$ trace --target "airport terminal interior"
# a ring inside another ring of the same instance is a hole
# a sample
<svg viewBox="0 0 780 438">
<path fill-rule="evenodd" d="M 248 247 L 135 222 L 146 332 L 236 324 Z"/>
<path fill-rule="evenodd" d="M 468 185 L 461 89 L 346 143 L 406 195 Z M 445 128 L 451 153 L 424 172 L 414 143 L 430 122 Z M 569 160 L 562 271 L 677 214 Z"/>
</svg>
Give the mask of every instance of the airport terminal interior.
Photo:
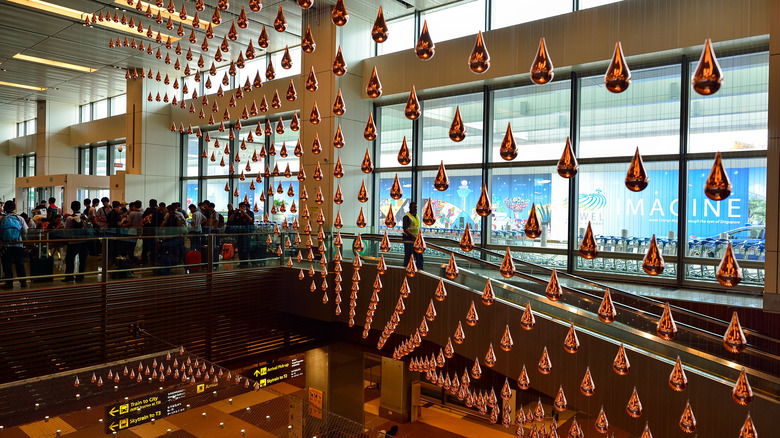
<svg viewBox="0 0 780 438">
<path fill-rule="evenodd" d="M 780 436 L 780 144 L 780 2 L 771 0 L 139 0 L 0 0 L 0 260 L 0 437 L 125 437 L 454 438 L 465 437 L 608 438 Z"/>
</svg>

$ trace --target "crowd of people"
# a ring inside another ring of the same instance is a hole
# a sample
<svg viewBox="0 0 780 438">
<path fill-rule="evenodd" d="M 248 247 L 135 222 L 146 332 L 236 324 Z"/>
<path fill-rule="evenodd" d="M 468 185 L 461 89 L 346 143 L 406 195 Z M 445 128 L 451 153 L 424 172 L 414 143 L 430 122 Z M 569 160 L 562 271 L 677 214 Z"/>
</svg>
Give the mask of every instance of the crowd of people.
<svg viewBox="0 0 780 438">
<path fill-rule="evenodd" d="M 52 275 L 47 270 L 49 254 L 39 247 L 31 249 L 24 245 L 29 230 L 44 230 L 41 239 L 67 239 L 65 261 L 65 282 L 83 282 L 89 255 L 99 255 L 102 249 L 97 240 L 72 240 L 96 237 L 123 237 L 109 240 L 108 253 L 109 263 L 120 269 L 129 269 L 136 266 L 171 266 L 193 261 L 199 263 L 208 259 L 203 234 L 238 233 L 231 243 L 231 249 L 237 253 L 242 263 L 249 258 L 255 239 L 240 234 L 254 232 L 254 213 L 247 203 L 242 202 L 237 209 L 227 205 L 227 218 L 215 208 L 215 203 L 206 200 L 183 209 L 179 202 L 168 204 L 150 199 L 145 209 L 140 199 L 127 204 L 104 197 L 71 202 L 69 210 L 57 208 L 55 198 L 40 203 L 28 216 L 25 212 L 17 214 L 15 200 L 5 201 L 0 219 L 0 256 L 2 263 L 4 289 L 13 289 L 14 269 L 17 277 L 27 277 L 23 259 L 30 258 L 31 275 Z M 189 251 L 185 254 L 185 237 L 189 242 Z M 27 282 L 22 279 L 20 285 L 26 288 Z M 221 249 L 217 245 L 214 250 L 217 255 Z M 79 266 L 77 271 L 75 264 L 77 258 Z M 35 272 L 41 266 L 43 271 Z"/>
</svg>

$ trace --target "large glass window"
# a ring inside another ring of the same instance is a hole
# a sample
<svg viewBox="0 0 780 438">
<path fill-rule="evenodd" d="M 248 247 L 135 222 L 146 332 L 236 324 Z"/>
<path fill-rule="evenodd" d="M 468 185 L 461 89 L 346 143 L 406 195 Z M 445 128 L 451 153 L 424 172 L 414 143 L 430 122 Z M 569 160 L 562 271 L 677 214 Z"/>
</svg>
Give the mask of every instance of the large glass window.
<svg viewBox="0 0 780 438">
<path fill-rule="evenodd" d="M 107 117 L 109 113 L 108 99 L 104 99 L 96 102 L 93 102 L 92 106 L 93 116 L 93 120 L 101 119 Z"/>
<path fill-rule="evenodd" d="M 416 44 L 416 40 L 414 35 L 415 31 L 415 22 L 414 15 L 407 16 L 394 19 L 387 22 L 388 26 L 389 36 L 385 42 L 377 44 L 377 54 L 380 55 L 413 48 Z"/>
<path fill-rule="evenodd" d="M 426 203 L 430 200 L 437 220 L 433 226 L 422 229 L 426 235 L 456 239 L 460 239 L 467 223 L 475 238 L 475 243 L 479 241 L 479 232 L 481 228 L 481 217 L 476 213 L 475 208 L 482 189 L 482 181 L 481 169 L 470 169 L 466 170 L 451 170 L 447 172 L 450 182 L 449 188 L 442 192 L 434 188 L 434 181 L 437 171 L 427 171 L 422 173 L 422 198 L 418 208 L 421 213 Z"/>
<path fill-rule="evenodd" d="M 126 94 L 121 94 L 110 99 L 111 104 L 110 113 L 112 115 L 125 114 L 127 109 L 127 98 Z"/>
<path fill-rule="evenodd" d="M 498 152 L 510 123 L 518 150 L 518 157 L 513 161 L 534 161 L 560 158 L 570 129 L 571 83 L 567 79 L 542 86 L 535 85 L 499 90 L 494 93 L 493 145 L 491 153 L 493 162 L 505 162 Z"/>
<path fill-rule="evenodd" d="M 464 95 L 428 100 L 423 104 L 422 125 L 423 134 L 422 157 L 422 165 L 437 165 L 444 160 L 445 166 L 450 164 L 477 163 L 482 162 L 484 120 L 483 109 L 483 93 Z M 465 139 L 459 142 L 454 142 L 449 135 L 449 131 L 455 117 L 457 107 L 466 130 Z"/>
<path fill-rule="evenodd" d="M 80 148 L 79 153 L 80 158 L 79 159 L 80 166 L 79 173 L 85 175 L 90 175 L 92 171 L 91 158 L 91 153 L 92 149 L 88 147 L 83 147 L 85 148 Z"/>
<path fill-rule="evenodd" d="M 202 153 L 200 149 L 200 142 L 196 135 L 190 135 L 185 138 L 185 148 L 186 152 L 185 159 L 185 164 L 183 167 L 183 177 L 195 177 L 199 176 L 199 164 L 202 157 Z"/>
<path fill-rule="evenodd" d="M 269 219 L 277 221 L 281 221 L 286 217 L 289 223 L 298 217 L 297 210 L 299 200 L 298 199 L 299 182 L 294 178 L 274 177 L 269 180 L 269 187 L 273 193 L 273 197 L 266 196 L 269 201 L 269 209 L 272 203 L 277 212 L 271 218 L 269 212 Z M 294 201 L 296 205 L 296 212 L 294 213 L 289 210 Z M 316 230 L 316 216 L 310 219 Z M 332 223 L 333 218 L 325 217 L 326 223 Z M 281 211 L 282 203 L 284 203 L 284 212 Z M 294 196 L 289 196 L 291 189 Z M 280 183 L 282 193 L 279 193 Z M 309 195 L 314 197 L 314 191 Z"/>
<path fill-rule="evenodd" d="M 442 8 L 424 12 L 421 19 L 426 20 L 431 37 L 434 42 L 444 41 L 468 35 L 476 35 L 478 31 L 485 31 L 485 0 L 473 0 L 475 1 L 460 2 L 453 6 L 447 6 Z M 490 41 L 484 42 L 489 49 Z"/>
<path fill-rule="evenodd" d="M 581 85 L 581 121 L 579 149 L 577 153 L 578 158 L 596 157 L 632 156 L 638 146 L 642 155 L 679 154 L 680 106 L 680 65 L 666 66 L 632 71 L 632 82 L 627 90 L 616 95 L 605 89 L 603 75 L 583 78 Z"/>
<path fill-rule="evenodd" d="M 226 128 L 224 132 L 214 131 L 209 132 L 211 141 L 207 146 L 207 153 L 209 157 L 206 163 L 205 175 L 209 176 L 220 175 L 228 175 L 234 152 L 229 138 L 229 132 Z"/>
<path fill-rule="evenodd" d="M 409 210 L 409 202 L 411 201 L 412 177 L 411 172 L 399 172 L 397 175 L 404 195 L 399 199 L 392 199 L 390 196 L 390 190 L 396 176 L 396 172 L 385 172 L 378 175 L 378 200 L 377 223 L 381 231 L 386 229 L 385 222 L 389 209 L 391 208 L 398 226 L 393 231 L 400 231 L 403 223 L 402 218 Z M 418 205 L 418 217 L 421 218 L 423 205 Z M 424 223 L 420 225 L 424 228 Z"/>
<path fill-rule="evenodd" d="M 724 74 L 724 81 L 719 91 L 714 95 L 702 96 L 691 90 L 690 115 L 690 129 L 689 152 L 763 150 L 767 149 L 768 133 L 768 80 L 769 76 L 768 53 L 759 53 L 720 58 L 719 62 Z M 696 61 L 690 65 L 692 73 L 696 68 Z"/>
<path fill-rule="evenodd" d="M 91 104 L 83 104 L 85 105 L 80 105 L 79 110 L 79 117 L 80 123 L 83 123 L 88 122 L 92 120 L 91 113 Z"/>
<path fill-rule="evenodd" d="M 500 168 L 493 170 L 490 187 L 493 213 L 491 223 L 491 243 L 510 245 L 553 247 L 564 248 L 568 239 L 568 181 L 558 176 L 555 166 L 542 167 Z M 537 216 L 542 226 L 544 235 L 540 238 L 533 240 L 527 238 L 524 231 L 533 204 L 535 204 Z"/>
<path fill-rule="evenodd" d="M 300 131 L 294 131 L 289 128 L 290 120 L 283 120 L 284 132 L 281 134 L 275 131 L 279 120 L 277 117 L 276 123 L 273 123 L 274 131 L 272 141 L 274 147 L 275 155 L 270 156 L 270 165 L 272 170 L 274 165 L 277 165 L 279 172 L 284 172 L 288 165 L 291 173 L 296 173 L 300 167 L 300 159 L 294 155 L 294 150 L 299 139 L 300 135 Z M 330 139 L 326 138 L 319 138 L 324 147 L 329 147 Z M 283 151 L 288 156 L 282 157 Z M 307 151 L 312 149 L 310 144 Z M 305 154 L 307 149 L 303 148 Z"/>
<path fill-rule="evenodd" d="M 94 151 L 96 159 L 95 174 L 101 176 L 105 176 L 109 175 L 108 170 L 108 147 L 106 146 L 95 147 Z"/>
<path fill-rule="evenodd" d="M 392 167 L 401 166 L 397 159 L 400 148 L 405 137 L 411 154 L 413 147 L 413 139 L 412 130 L 413 122 L 405 117 L 404 112 L 405 103 L 396 105 L 390 105 L 379 108 L 378 115 L 378 121 L 380 128 L 378 138 L 378 155 L 376 162 L 378 167 Z"/>
<path fill-rule="evenodd" d="M 221 178 L 217 179 L 208 179 L 204 180 L 205 198 L 206 199 L 215 204 L 216 211 L 225 212 L 227 209 L 227 204 L 231 202 L 232 189 L 229 185 L 227 186 L 228 190 L 225 190 L 228 180 L 227 178 Z"/>
<path fill-rule="evenodd" d="M 566 13 L 571 12 L 573 4 L 572 0 L 551 0 L 543 2 L 524 2 L 521 7 L 516 0 L 492 0 L 491 5 L 492 12 L 491 23 L 491 28 L 495 29 L 537 20 Z"/>
<path fill-rule="evenodd" d="M 183 203 L 183 207 L 187 207 L 191 204 L 197 205 L 201 199 L 199 196 L 199 185 L 198 180 L 183 180 L 183 185 L 182 190 L 184 194 L 185 203 Z"/>
</svg>

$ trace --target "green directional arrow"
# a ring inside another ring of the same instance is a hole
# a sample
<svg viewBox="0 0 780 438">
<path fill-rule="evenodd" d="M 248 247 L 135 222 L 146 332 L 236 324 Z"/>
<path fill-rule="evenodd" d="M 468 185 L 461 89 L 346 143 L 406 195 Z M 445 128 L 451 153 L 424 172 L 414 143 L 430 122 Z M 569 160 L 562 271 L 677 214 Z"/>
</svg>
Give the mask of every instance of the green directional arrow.
<svg viewBox="0 0 780 438">
<path fill-rule="evenodd" d="M 118 411 L 117 407 L 113 407 L 109 412 L 110 415 L 112 416 L 116 416 L 116 412 L 118 412 Z"/>
<path fill-rule="evenodd" d="M 113 433 L 115 430 L 118 426 L 118 424 L 116 423 L 112 423 L 109 427 L 109 428 Z"/>
</svg>

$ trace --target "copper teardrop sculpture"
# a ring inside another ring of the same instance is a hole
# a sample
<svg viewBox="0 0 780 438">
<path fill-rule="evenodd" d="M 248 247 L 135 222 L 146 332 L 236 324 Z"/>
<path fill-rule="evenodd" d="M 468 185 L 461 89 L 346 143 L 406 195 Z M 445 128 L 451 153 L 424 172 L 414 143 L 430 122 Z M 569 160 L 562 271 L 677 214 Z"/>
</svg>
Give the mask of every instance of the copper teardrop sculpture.
<svg viewBox="0 0 780 438">
<path fill-rule="evenodd" d="M 344 0 L 337 0 L 337 1 L 331 13 L 331 18 L 333 23 L 337 26 L 343 26 L 349 21 L 349 16 L 344 3 Z"/>
<path fill-rule="evenodd" d="M 512 161 L 517 157 L 518 153 L 517 145 L 511 127 L 511 123 L 508 123 L 507 130 L 505 135 L 500 146 L 500 150 L 499 151 L 501 158 L 507 161 Z"/>
<path fill-rule="evenodd" d="M 745 335 L 740 324 L 737 312 L 734 311 L 728 328 L 723 338 L 724 347 L 731 353 L 738 353 L 744 350 L 747 344 Z"/>
<path fill-rule="evenodd" d="M 645 273 L 652 276 L 659 275 L 664 271 L 665 263 L 657 245 L 655 235 L 653 234 L 651 241 L 643 260 L 642 267 Z"/>
<path fill-rule="evenodd" d="M 485 358 L 485 365 L 490 368 L 494 366 L 496 362 L 496 358 L 492 343 L 490 343 L 488 351 Z"/>
<path fill-rule="evenodd" d="M 590 221 L 589 220 L 586 231 L 582 239 L 579 249 L 579 255 L 584 258 L 589 260 L 598 257 L 598 247 L 593 234 Z"/>
<path fill-rule="evenodd" d="M 557 411 L 564 412 L 567 408 L 567 401 L 563 389 L 562 385 L 561 385 L 553 403 L 554 407 Z"/>
<path fill-rule="evenodd" d="M 396 172 L 395 177 L 390 189 L 390 197 L 397 200 L 402 198 L 403 196 L 403 191 L 400 184 L 398 177 L 398 175 Z"/>
<path fill-rule="evenodd" d="M 759 438 L 756 430 L 752 419 L 749 412 L 745 421 L 740 431 L 739 438 Z"/>
<path fill-rule="evenodd" d="M 293 63 L 291 55 L 290 55 L 288 46 L 285 46 L 285 49 L 281 61 L 280 59 L 280 64 L 282 68 L 288 70 L 292 68 Z"/>
<path fill-rule="evenodd" d="M 716 93 L 721 87 L 723 80 L 723 73 L 713 52 L 711 46 L 711 39 L 707 38 L 695 72 L 692 79 L 693 88 L 698 94 L 706 96 Z"/>
<path fill-rule="evenodd" d="M 739 377 L 735 383 L 732 393 L 732 399 L 738 404 L 743 406 L 748 405 L 752 401 L 753 397 L 753 392 L 751 387 L 747 379 L 746 372 L 745 368 L 742 368 Z"/>
<path fill-rule="evenodd" d="M 385 219 L 385 225 L 389 228 L 393 229 L 396 225 L 396 222 L 392 208 L 392 206 L 391 205 L 388 209 Z M 415 258 L 411 258 L 412 261 Z"/>
<path fill-rule="evenodd" d="M 372 172 L 373 170 L 373 164 L 369 153 L 369 149 L 367 148 L 363 159 L 361 163 L 361 171 L 364 173 L 368 174 Z"/>
<path fill-rule="evenodd" d="M 520 375 L 517 380 L 518 388 L 522 390 L 527 390 L 530 386 L 530 382 L 527 371 L 525 365 L 523 365 Z"/>
<path fill-rule="evenodd" d="M 333 73 L 337 76 L 343 76 L 347 71 L 347 66 L 346 62 L 342 53 L 341 46 L 339 46 L 332 65 L 332 69 Z"/>
<path fill-rule="evenodd" d="M 491 305 L 495 302 L 495 297 L 490 279 L 488 277 L 482 296 L 482 302 L 486 305 Z"/>
<path fill-rule="evenodd" d="M 542 229 L 536 212 L 535 203 L 532 203 L 532 207 L 529 214 L 528 220 L 526 221 L 524 231 L 527 237 L 531 239 L 535 239 L 542 235 Z"/>
<path fill-rule="evenodd" d="M 362 206 L 361 208 L 358 217 L 356 220 L 356 225 L 360 228 L 364 228 L 367 224 L 363 211 Z"/>
<path fill-rule="evenodd" d="M 595 385 L 593 381 L 589 367 L 587 367 L 586 372 L 581 383 L 580 388 L 580 392 L 584 395 L 589 397 L 593 395 L 595 391 Z"/>
<path fill-rule="evenodd" d="M 459 110 L 459 106 L 456 107 L 456 112 L 449 130 L 449 135 L 450 139 L 456 142 L 459 142 L 465 139 L 466 133 L 466 128 L 461 117 Z"/>
<path fill-rule="evenodd" d="M 546 375 L 550 374 L 551 370 L 552 370 L 552 366 L 546 346 L 545 346 L 541 357 L 538 363 L 538 369 L 540 373 Z"/>
<path fill-rule="evenodd" d="M 674 367 L 671 373 L 668 381 L 669 385 L 674 391 L 679 392 L 684 391 L 687 387 L 687 376 L 686 376 L 679 356 L 678 356 Z"/>
<path fill-rule="evenodd" d="M 313 38 L 309 24 L 307 24 L 307 28 L 302 40 L 301 44 L 301 48 L 304 53 L 310 53 L 314 52 L 316 48 L 316 44 Z"/>
<path fill-rule="evenodd" d="M 616 317 L 616 310 L 613 304 L 610 291 L 607 288 L 605 291 L 604 297 L 600 306 L 597 313 L 600 320 L 605 323 L 610 323 L 614 321 Z"/>
<path fill-rule="evenodd" d="M 465 252 L 470 252 L 474 248 L 473 239 L 469 228 L 469 224 L 466 224 L 462 237 L 460 241 L 460 248 Z"/>
<path fill-rule="evenodd" d="M 631 80 L 631 73 L 625 62 L 621 43 L 617 41 L 611 62 L 605 74 L 604 82 L 607 89 L 608 90 L 613 93 L 620 93 L 624 91 L 629 87 Z"/>
<path fill-rule="evenodd" d="M 439 191 L 444 191 L 448 189 L 449 185 L 449 179 L 446 173 L 446 171 L 442 160 L 436 176 L 434 180 L 434 188 Z"/>
<path fill-rule="evenodd" d="M 418 234 L 414 242 L 413 247 L 414 252 L 418 253 L 419 254 L 423 253 L 427 247 L 423 235 L 423 233 L 418 233 Z"/>
<path fill-rule="evenodd" d="M 415 86 L 413 85 L 408 99 L 406 105 L 404 109 L 404 113 L 407 119 L 411 120 L 415 120 L 419 118 L 421 114 L 421 108 L 419 100 L 417 96 Z"/>
<path fill-rule="evenodd" d="M 631 395 L 626 407 L 626 410 L 629 416 L 633 418 L 639 418 L 642 413 L 642 405 L 637 392 L 636 387 L 634 387 Z"/>
<path fill-rule="evenodd" d="M 466 321 L 469 326 L 474 326 L 477 324 L 478 320 L 478 316 L 477 314 L 475 305 L 473 301 L 472 302 L 466 317 Z"/>
<path fill-rule="evenodd" d="M 622 376 L 627 375 L 630 370 L 630 364 L 627 358 L 624 347 L 623 343 L 621 343 L 617 354 L 613 362 L 613 369 L 617 374 Z"/>
<path fill-rule="evenodd" d="M 534 409 L 533 414 L 533 418 L 538 421 L 543 421 L 545 416 L 543 405 L 541 401 L 541 397 L 539 397 L 536 407 Z"/>
<path fill-rule="evenodd" d="M 677 333 L 677 328 L 671 313 L 668 301 L 667 303 L 666 301 L 662 315 L 657 325 L 656 331 L 659 337 L 665 340 L 673 340 Z"/>
<path fill-rule="evenodd" d="M 376 139 L 377 135 L 377 128 L 375 123 L 373 117 L 372 113 L 370 113 L 363 133 L 364 137 L 367 141 L 372 141 Z"/>
<path fill-rule="evenodd" d="M 609 424 L 603 409 L 603 406 L 601 406 L 599 414 L 597 416 L 594 426 L 597 431 L 598 432 L 603 434 L 608 432 Z"/>
<path fill-rule="evenodd" d="M 513 344 L 513 340 L 511 336 L 510 330 L 508 325 L 506 325 L 505 330 L 503 334 L 500 342 L 500 346 L 502 350 L 508 352 L 512 350 Z"/>
<path fill-rule="evenodd" d="M 379 98 L 382 94 L 382 86 L 380 81 L 378 77 L 376 66 L 374 65 L 372 73 L 366 87 L 366 93 L 369 98 Z"/>
<path fill-rule="evenodd" d="M 422 220 L 425 225 L 430 226 L 435 224 L 436 220 L 430 199 L 429 198 L 423 210 L 423 218 Z"/>
<path fill-rule="evenodd" d="M 625 184 L 628 189 L 634 192 L 638 192 L 643 190 L 647 187 L 649 179 L 642 158 L 639 153 L 639 149 L 637 146 L 635 154 L 628 169 L 625 179 Z"/>
<path fill-rule="evenodd" d="M 501 275 L 505 278 L 512 278 L 515 274 L 515 266 L 510 251 L 509 247 L 506 247 L 506 252 L 499 269 Z"/>
<path fill-rule="evenodd" d="M 259 47 L 263 48 L 267 48 L 269 45 L 269 40 L 264 23 L 262 26 L 261 32 L 258 38 L 258 43 Z M 280 7 L 281 9 L 281 4 Z"/>
<path fill-rule="evenodd" d="M 428 60 L 432 58 L 435 54 L 435 45 L 429 33 L 427 26 L 427 19 L 423 24 L 420 35 L 415 47 L 415 52 L 417 57 L 422 60 Z"/>
<path fill-rule="evenodd" d="M 541 85 L 550 82 L 554 76 L 554 68 L 552 63 L 548 56 L 545 39 L 543 36 L 540 40 L 538 51 L 530 69 L 531 80 L 535 83 Z"/>
<path fill-rule="evenodd" d="M 530 301 L 528 301 L 526 305 L 523 313 L 521 319 L 521 327 L 525 330 L 529 331 L 533 329 L 535 325 L 535 318 L 533 312 L 531 308 Z"/>
<path fill-rule="evenodd" d="M 453 339 L 457 344 L 462 344 L 465 339 L 465 336 L 461 322 L 459 320 Z"/>
<path fill-rule="evenodd" d="M 454 258 L 454 252 L 451 256 L 447 266 L 445 269 L 445 276 L 451 280 L 457 278 L 459 271 Z"/>
<path fill-rule="evenodd" d="M 567 137 L 565 147 L 562 155 L 557 164 L 557 171 L 560 176 L 564 178 L 571 178 L 576 175 L 578 168 L 578 163 L 572 149 L 569 137 Z"/>
<path fill-rule="evenodd" d="M 550 279 L 547 285 L 545 294 L 549 300 L 554 301 L 559 301 L 562 297 L 562 288 L 559 282 L 556 270 L 553 268 Z"/>
<path fill-rule="evenodd" d="M 717 268 L 716 274 L 716 278 L 721 285 L 728 287 L 733 287 L 739 284 L 742 279 L 742 271 L 738 264 L 733 252 L 731 242 L 729 242 L 723 257 Z"/>
<path fill-rule="evenodd" d="M 318 89 L 318 81 L 315 74 L 313 66 L 311 66 L 310 71 L 310 72 L 305 83 L 305 88 L 307 91 L 314 92 Z"/>
<path fill-rule="evenodd" d="M 689 401 L 687 401 L 683 412 L 679 421 L 679 425 L 682 430 L 687 433 L 691 434 L 696 431 L 696 420 L 691 407 Z"/>
<path fill-rule="evenodd" d="M 361 186 L 358 192 L 357 199 L 359 202 L 364 203 L 368 201 L 368 197 L 367 190 L 365 186 L 365 181 L 361 181 Z"/>
<path fill-rule="evenodd" d="M 406 136 L 404 136 L 401 147 L 398 153 L 397 159 L 400 165 L 407 165 L 411 163 L 411 158 L 409 149 L 406 140 Z"/>
<path fill-rule="evenodd" d="M 280 4 L 278 12 L 274 20 L 274 29 L 278 32 L 286 32 L 288 25 L 286 21 L 282 7 L 282 4 Z"/>
<path fill-rule="evenodd" d="M 482 371 L 480 366 L 479 363 L 478 357 L 477 357 L 472 368 L 471 373 L 472 378 L 477 379 L 481 378 L 482 375 Z"/>
<path fill-rule="evenodd" d="M 490 67 L 490 56 L 484 44 L 481 31 L 479 31 L 476 42 L 468 61 L 468 65 L 472 72 L 479 74 L 485 73 Z"/>
<path fill-rule="evenodd" d="M 344 142 L 344 137 L 341 128 L 340 123 L 339 123 L 336 130 L 332 144 L 333 144 L 334 148 L 343 148 L 345 143 Z"/>
<path fill-rule="evenodd" d="M 344 100 L 341 91 L 340 87 L 337 92 L 337 95 L 332 106 L 332 110 L 334 115 L 341 116 L 345 114 L 346 108 Z"/>
<path fill-rule="evenodd" d="M 569 353 L 575 353 L 578 351 L 580 344 L 573 324 L 572 322 L 566 336 L 564 343 L 564 350 Z"/>
<path fill-rule="evenodd" d="M 444 286 L 444 280 L 443 278 L 439 278 L 439 283 L 436 287 L 436 291 L 433 294 L 434 297 L 436 297 L 436 301 L 444 301 L 445 298 L 447 298 L 447 290 Z"/>
<path fill-rule="evenodd" d="M 481 194 L 478 200 L 475 210 L 478 215 L 482 217 L 490 216 L 492 210 L 489 195 L 488 197 L 486 186 L 487 185 L 483 184 Z"/>
<path fill-rule="evenodd" d="M 372 38 L 376 43 L 380 43 L 384 42 L 388 39 L 389 33 L 388 27 L 383 14 L 382 6 L 380 5 L 378 14 L 371 31 Z"/>
</svg>

